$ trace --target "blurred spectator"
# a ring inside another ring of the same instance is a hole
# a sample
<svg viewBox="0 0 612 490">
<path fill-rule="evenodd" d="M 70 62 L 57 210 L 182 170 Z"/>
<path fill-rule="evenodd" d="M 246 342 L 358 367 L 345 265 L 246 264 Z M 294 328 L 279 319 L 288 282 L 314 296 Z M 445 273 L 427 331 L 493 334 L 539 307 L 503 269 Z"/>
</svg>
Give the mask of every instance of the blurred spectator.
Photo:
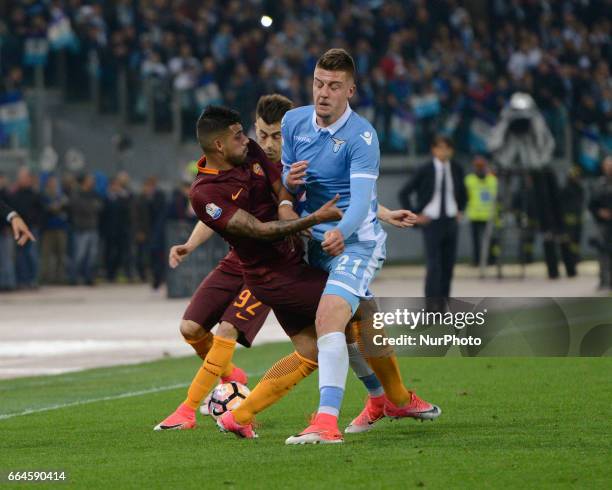
<svg viewBox="0 0 612 490">
<path fill-rule="evenodd" d="M 223 102 L 220 89 L 216 79 L 216 67 L 214 59 L 211 57 L 205 57 L 202 63 L 202 71 L 197 82 L 197 87 L 195 91 L 195 96 L 199 112 L 208 105 L 217 105 Z"/>
<path fill-rule="evenodd" d="M 49 284 L 60 284 L 65 282 L 67 267 L 67 237 L 68 215 L 68 197 L 61 191 L 56 175 L 49 175 L 46 181 L 42 198 L 44 215 L 43 215 L 41 245 L 42 282 Z"/>
<path fill-rule="evenodd" d="M 612 290 L 612 156 L 607 156 L 602 163 L 602 176 L 593 190 L 591 198 L 589 202 L 589 209 L 598 225 L 599 235 L 597 238 L 597 246 L 599 254 L 600 270 L 600 289 L 608 290 Z"/>
<path fill-rule="evenodd" d="M 35 179 L 29 169 L 23 167 L 18 170 L 16 181 L 16 190 L 10 197 L 10 202 L 17 212 L 29 226 L 36 239 L 39 240 L 41 227 L 43 216 L 43 204 L 41 196 L 35 186 Z M 36 288 L 38 284 L 39 262 L 39 257 L 38 242 L 28 242 L 25 246 L 16 248 L 16 271 L 17 287 L 22 288 Z"/>
<path fill-rule="evenodd" d="M 147 206 L 149 219 L 149 228 L 150 232 L 148 237 L 147 244 L 149 252 L 152 276 L 152 285 L 153 289 L 157 290 L 163 282 L 165 278 L 166 262 L 165 239 L 165 227 L 167 215 L 167 203 L 166 198 L 162 190 L 158 186 L 157 178 L 150 177 L 144 182 L 142 194 L 145 200 Z"/>
<path fill-rule="evenodd" d="M 87 174 L 81 178 L 79 187 L 71 194 L 70 203 L 71 218 L 75 242 L 75 255 L 74 259 L 75 273 L 75 283 L 82 279 L 86 285 L 94 285 L 96 276 L 96 267 L 98 259 L 99 241 L 99 220 L 103 205 L 102 199 L 95 190 L 95 181 L 93 175 Z"/>
<path fill-rule="evenodd" d="M 576 267 L 580 259 L 580 247 L 582 235 L 583 220 L 583 216 L 585 205 L 585 191 L 581 179 L 581 172 L 579 167 L 572 167 L 568 173 L 566 181 L 560 192 L 560 198 L 561 210 L 564 228 L 564 234 L 562 235 L 561 250 L 564 262 L 568 268 L 568 276 L 575 276 L 577 272 Z"/>
<path fill-rule="evenodd" d="M 190 45 L 184 42 L 181 46 L 179 55 L 174 57 L 169 61 L 168 66 L 170 73 L 174 78 L 174 88 L 178 90 L 184 90 L 193 89 L 196 83 L 198 77 L 199 63 L 197 59 L 192 56 L 192 49 Z"/>
<path fill-rule="evenodd" d="M 15 249 L 14 240 L 12 230 L 10 223 L 0 217 L 0 291 L 14 290 L 16 286 L 14 261 Z M 0 202 L 9 203 L 9 194 L 8 190 L 9 184 L 8 178 L 2 173 L 0 173 Z"/>
<path fill-rule="evenodd" d="M 488 222 L 495 219 L 497 197 L 498 181 L 497 177 L 490 171 L 487 160 L 483 156 L 478 156 L 473 161 L 473 172 L 469 174 L 465 177 L 465 185 L 467 193 L 467 197 L 466 216 L 470 222 L 472 241 L 472 255 L 473 265 L 478 266 L 480 263 L 480 256 L 482 248 L 482 241 L 486 227 Z M 489 249 L 489 263 L 493 263 L 496 255 L 496 247 L 492 240 Z"/>
<path fill-rule="evenodd" d="M 179 186 L 173 190 L 168 208 L 168 219 L 171 220 L 181 221 L 191 223 L 195 223 L 197 219 L 189 200 L 189 193 L 191 185 L 191 180 L 182 181 Z"/>
<path fill-rule="evenodd" d="M 132 197 L 125 184 L 127 178 L 125 174 L 119 174 L 111 180 L 104 205 L 101 220 L 101 232 L 104 243 L 104 251 L 106 275 L 109 282 L 115 282 L 118 272 L 121 268 L 129 281 L 132 277 L 131 250 L 131 216 Z"/>
<path fill-rule="evenodd" d="M 150 268 L 153 289 L 158 289 L 165 277 L 165 225 L 169 210 L 165 194 L 158 187 L 156 177 L 148 177 L 143 184 L 142 191 L 134 200 L 132 211 L 136 269 L 141 280 L 146 281 L 148 276 L 147 272 Z"/>
<path fill-rule="evenodd" d="M 142 282 L 146 282 L 148 278 L 149 259 L 148 244 L 151 232 L 150 225 L 151 218 L 149 214 L 149 209 L 148 200 L 143 192 L 134 197 L 134 201 L 132 207 L 132 228 L 134 251 L 135 266 L 138 276 Z"/>
</svg>

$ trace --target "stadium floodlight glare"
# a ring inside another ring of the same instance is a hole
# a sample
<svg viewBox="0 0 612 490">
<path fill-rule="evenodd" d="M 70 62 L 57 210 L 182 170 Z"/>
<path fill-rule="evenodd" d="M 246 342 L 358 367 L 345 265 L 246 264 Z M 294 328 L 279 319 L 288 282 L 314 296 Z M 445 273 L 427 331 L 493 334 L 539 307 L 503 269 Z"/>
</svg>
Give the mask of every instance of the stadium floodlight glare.
<svg viewBox="0 0 612 490">
<path fill-rule="evenodd" d="M 263 15 L 260 20 L 262 26 L 266 28 L 270 27 L 272 25 L 273 21 L 273 20 L 270 16 L 266 15 Z"/>
</svg>

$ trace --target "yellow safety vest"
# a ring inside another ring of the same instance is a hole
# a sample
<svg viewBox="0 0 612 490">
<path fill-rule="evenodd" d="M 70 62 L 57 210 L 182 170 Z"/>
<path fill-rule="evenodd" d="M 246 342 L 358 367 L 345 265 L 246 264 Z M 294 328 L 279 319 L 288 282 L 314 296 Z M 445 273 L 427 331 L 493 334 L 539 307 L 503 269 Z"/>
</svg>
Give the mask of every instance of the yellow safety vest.
<svg viewBox="0 0 612 490">
<path fill-rule="evenodd" d="M 465 177 L 465 183 L 468 198 L 466 212 L 467 216 L 470 221 L 488 221 L 494 211 L 497 194 L 498 180 L 496 176 L 492 174 L 487 174 L 485 178 L 481 178 L 472 173 Z"/>
</svg>

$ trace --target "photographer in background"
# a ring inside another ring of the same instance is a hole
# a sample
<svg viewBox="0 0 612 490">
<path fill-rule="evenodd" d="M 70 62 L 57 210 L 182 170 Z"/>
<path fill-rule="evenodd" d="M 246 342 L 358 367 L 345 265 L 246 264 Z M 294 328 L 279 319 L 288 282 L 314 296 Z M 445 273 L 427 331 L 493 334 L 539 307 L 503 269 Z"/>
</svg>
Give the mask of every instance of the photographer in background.
<svg viewBox="0 0 612 490">
<path fill-rule="evenodd" d="M 600 289 L 608 290 L 612 290 L 612 156 L 607 156 L 602 163 L 602 176 L 594 188 L 589 204 L 589 209 L 598 225 L 599 233 L 598 242 L 600 269 Z"/>
</svg>

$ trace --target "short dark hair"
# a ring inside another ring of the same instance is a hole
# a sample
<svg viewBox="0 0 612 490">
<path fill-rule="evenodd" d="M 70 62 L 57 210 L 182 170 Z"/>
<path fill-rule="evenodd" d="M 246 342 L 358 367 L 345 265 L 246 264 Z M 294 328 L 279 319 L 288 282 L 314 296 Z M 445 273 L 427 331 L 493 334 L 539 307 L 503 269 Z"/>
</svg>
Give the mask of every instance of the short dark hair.
<svg viewBox="0 0 612 490">
<path fill-rule="evenodd" d="M 272 94 L 270 95 L 265 95 L 259 98 L 256 108 L 256 117 L 262 119 L 267 124 L 271 125 L 281 121 L 286 112 L 292 108 L 293 104 L 291 100 L 284 96 L 279 94 Z"/>
<path fill-rule="evenodd" d="M 439 134 L 435 136 L 434 137 L 431 144 L 432 148 L 436 147 L 441 144 L 443 144 L 451 148 L 454 148 L 454 144 L 452 140 L 449 136 Z"/>
<path fill-rule="evenodd" d="M 202 113 L 198 119 L 196 128 L 197 138 L 201 148 L 205 153 L 214 149 L 212 143 L 215 136 L 222 132 L 227 130 L 230 125 L 241 123 L 240 114 L 236 111 L 227 107 L 210 105 Z"/>
<path fill-rule="evenodd" d="M 350 75 L 354 79 L 356 70 L 354 61 L 350 54 L 345 50 L 341 48 L 332 48 L 323 54 L 317 61 L 316 66 L 322 69 L 330 71 L 343 71 Z"/>
</svg>

